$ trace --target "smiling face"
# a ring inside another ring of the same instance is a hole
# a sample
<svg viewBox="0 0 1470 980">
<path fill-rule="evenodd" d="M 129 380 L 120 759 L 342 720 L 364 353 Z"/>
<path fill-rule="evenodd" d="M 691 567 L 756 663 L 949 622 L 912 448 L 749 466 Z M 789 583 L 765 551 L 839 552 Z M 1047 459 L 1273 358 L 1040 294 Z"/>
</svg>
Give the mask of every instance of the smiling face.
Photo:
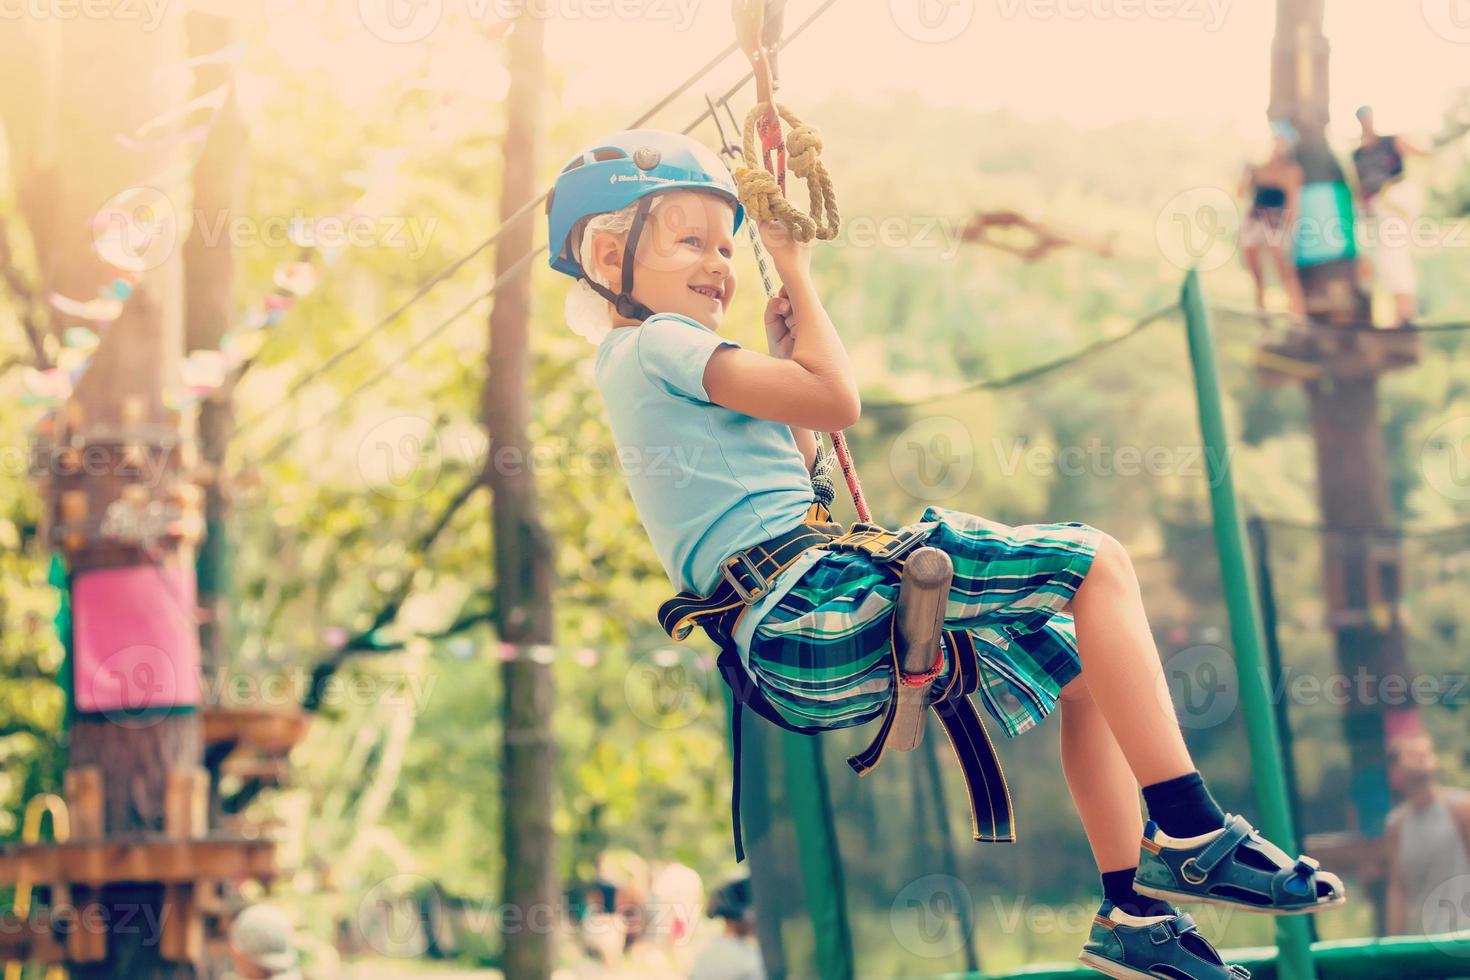
<svg viewBox="0 0 1470 980">
<path fill-rule="evenodd" d="M 685 190 L 663 193 L 645 223 L 636 248 L 632 296 L 655 313 L 680 313 L 718 332 L 735 293 L 733 204 L 717 194 Z M 621 291 L 622 263 L 626 234 L 598 233 L 592 242 L 592 261 L 614 293 Z M 613 315 L 614 325 L 634 325 L 637 321 Z"/>
</svg>

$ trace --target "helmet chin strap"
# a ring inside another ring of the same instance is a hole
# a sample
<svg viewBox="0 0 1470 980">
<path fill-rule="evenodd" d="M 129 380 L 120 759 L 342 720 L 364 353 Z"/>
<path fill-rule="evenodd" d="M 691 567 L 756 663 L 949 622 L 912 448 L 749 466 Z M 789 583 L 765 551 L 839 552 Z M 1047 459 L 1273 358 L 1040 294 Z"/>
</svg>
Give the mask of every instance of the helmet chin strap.
<svg viewBox="0 0 1470 980">
<path fill-rule="evenodd" d="M 615 294 L 609 289 L 585 276 L 583 278 L 591 288 L 610 302 L 621 317 L 642 321 L 654 316 L 653 311 L 633 298 L 632 291 L 634 272 L 634 259 L 638 242 L 652 203 L 652 195 L 646 195 L 639 199 L 624 251 L 622 267 L 622 292 Z"/>
</svg>

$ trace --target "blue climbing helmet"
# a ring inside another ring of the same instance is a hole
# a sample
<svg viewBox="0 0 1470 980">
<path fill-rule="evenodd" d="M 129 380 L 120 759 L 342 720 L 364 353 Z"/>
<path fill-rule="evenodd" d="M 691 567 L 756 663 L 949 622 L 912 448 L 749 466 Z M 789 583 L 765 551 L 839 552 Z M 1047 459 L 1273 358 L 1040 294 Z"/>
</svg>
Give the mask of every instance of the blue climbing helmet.
<svg viewBox="0 0 1470 980">
<path fill-rule="evenodd" d="M 745 215 L 729 170 L 715 154 L 699 142 L 681 134 L 646 129 L 621 131 L 598 141 L 573 157 L 561 170 L 546 203 L 551 268 L 583 281 L 613 304 L 621 315 L 642 320 L 653 313 L 632 299 L 633 256 L 655 193 L 678 189 L 696 189 L 714 192 L 727 198 L 735 208 L 734 230 L 739 230 Z M 616 294 L 587 277 L 568 240 L 577 223 L 588 216 L 620 210 L 639 202 L 624 254 L 623 293 Z"/>
<path fill-rule="evenodd" d="M 1287 119 L 1276 119 L 1271 121 L 1271 128 L 1275 136 L 1284 140 L 1293 148 L 1299 143 L 1300 138 L 1297 128 Z"/>
</svg>

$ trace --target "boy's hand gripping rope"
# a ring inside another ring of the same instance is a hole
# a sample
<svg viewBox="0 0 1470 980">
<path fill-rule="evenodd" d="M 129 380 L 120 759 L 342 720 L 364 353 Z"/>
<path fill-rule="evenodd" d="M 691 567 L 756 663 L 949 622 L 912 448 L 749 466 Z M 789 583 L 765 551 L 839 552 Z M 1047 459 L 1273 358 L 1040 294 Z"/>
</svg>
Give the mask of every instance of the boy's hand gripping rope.
<svg viewBox="0 0 1470 980">
<path fill-rule="evenodd" d="M 797 241 L 832 240 L 839 230 L 840 220 L 831 179 L 819 156 L 823 144 L 815 130 L 801 122 L 789 109 L 774 102 L 775 75 L 770 47 L 779 34 L 782 5 L 767 20 L 764 0 L 731 0 L 738 44 L 750 62 L 757 87 L 757 104 L 746 117 L 741 148 L 745 166 L 736 166 L 734 173 L 739 196 L 748 213 L 748 227 L 768 298 L 776 295 L 777 288 L 767 266 L 757 230 L 759 220 L 780 219 Z M 860 522 L 871 522 L 871 515 L 843 432 L 830 433 L 834 454 L 843 471 Z M 782 118 L 792 127 L 792 171 L 807 181 L 812 215 L 802 214 L 784 195 L 787 152 L 781 129 Z M 827 454 L 821 434 L 817 433 L 813 477 L 814 496 L 829 508 L 836 494 L 831 478 L 832 457 Z M 711 102 L 711 113 L 721 134 L 721 151 L 733 157 L 734 152 Z M 764 161 L 755 155 L 754 138 L 757 127 L 760 131 Z"/>
<path fill-rule="evenodd" d="M 816 431 L 817 453 L 811 465 L 811 492 L 830 512 L 836 497 L 836 486 L 832 479 L 832 463 L 841 463 L 842 473 L 847 479 L 847 489 L 853 497 L 853 506 L 860 522 L 872 522 L 873 516 L 863 495 L 863 486 L 857 478 L 857 468 L 853 463 L 853 456 L 847 448 L 847 437 L 840 432 L 832 432 L 832 454 L 828 450 L 821 433 Z M 766 291 L 767 300 L 775 296 L 779 288 L 761 242 L 756 220 L 748 219 L 744 226 L 750 237 L 750 244 L 756 254 L 756 266 L 760 271 L 760 281 Z M 728 103 L 718 106 L 706 95 L 711 117 L 720 135 L 720 153 L 727 157 L 738 157 L 739 147 L 731 143 L 720 120 L 720 109 L 724 110 L 734 126 L 735 115 Z M 741 191 L 741 202 L 750 209 L 744 195 Z M 770 178 L 770 173 L 761 169 L 761 175 Z M 736 182 L 741 172 L 742 168 L 736 170 Z M 837 213 L 832 212 L 833 224 Z"/>
</svg>

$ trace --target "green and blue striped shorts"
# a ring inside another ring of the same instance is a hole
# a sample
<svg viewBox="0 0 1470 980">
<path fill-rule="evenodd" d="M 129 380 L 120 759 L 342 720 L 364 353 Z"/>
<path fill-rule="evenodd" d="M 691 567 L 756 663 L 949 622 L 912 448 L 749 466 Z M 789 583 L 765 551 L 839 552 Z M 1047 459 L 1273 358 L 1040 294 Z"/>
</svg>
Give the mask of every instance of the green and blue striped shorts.
<svg viewBox="0 0 1470 980">
<path fill-rule="evenodd" d="M 924 544 L 946 551 L 954 564 L 954 576 L 945 611 L 946 630 L 963 630 L 974 643 L 980 666 L 978 692 L 986 708 L 1011 738 L 1039 723 L 1055 707 L 1060 689 L 1081 672 L 1072 615 L 1062 611 L 1081 585 L 1099 545 L 1101 532 L 1088 525 L 1072 522 L 1010 526 L 959 511 L 930 506 L 913 527 L 930 528 Z M 749 669 L 776 710 L 791 723 L 825 730 L 862 725 L 883 713 L 893 681 L 890 628 L 899 584 L 865 555 L 851 552 L 824 553 L 756 626 L 749 645 Z M 950 685 L 955 659 L 949 655 L 933 690 L 940 693 Z"/>
</svg>

